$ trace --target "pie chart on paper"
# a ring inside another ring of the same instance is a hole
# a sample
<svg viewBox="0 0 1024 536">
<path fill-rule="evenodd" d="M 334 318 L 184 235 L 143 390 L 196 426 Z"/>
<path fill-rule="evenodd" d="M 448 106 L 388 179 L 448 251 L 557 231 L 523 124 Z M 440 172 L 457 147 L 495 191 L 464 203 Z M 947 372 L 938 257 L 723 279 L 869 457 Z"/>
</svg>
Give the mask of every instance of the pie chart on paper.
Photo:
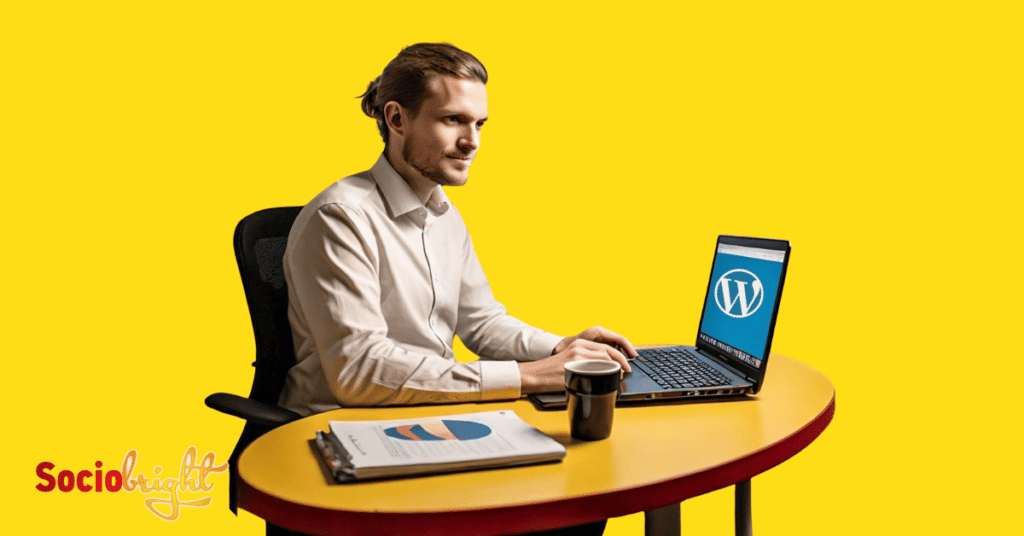
<svg viewBox="0 0 1024 536">
<path fill-rule="evenodd" d="M 491 434 L 491 428 L 481 423 L 458 420 L 440 420 L 411 425 L 406 425 L 391 427 L 384 430 L 385 435 L 395 439 L 410 441 L 466 441 L 483 438 Z"/>
</svg>

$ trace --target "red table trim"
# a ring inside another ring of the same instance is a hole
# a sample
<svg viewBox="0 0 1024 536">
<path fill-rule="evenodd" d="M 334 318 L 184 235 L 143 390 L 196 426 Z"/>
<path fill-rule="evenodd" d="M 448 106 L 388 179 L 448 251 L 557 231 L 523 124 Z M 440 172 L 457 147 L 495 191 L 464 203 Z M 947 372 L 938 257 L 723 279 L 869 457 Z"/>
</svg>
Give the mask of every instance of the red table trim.
<svg viewBox="0 0 1024 536">
<path fill-rule="evenodd" d="M 571 498 L 553 502 L 466 511 L 438 513 L 385 513 L 352 512 L 293 504 L 249 486 L 243 479 L 239 479 L 239 506 L 276 525 L 311 534 L 358 536 L 377 536 L 381 534 L 425 535 L 434 534 L 475 534 L 486 536 L 527 532 L 581 524 L 644 511 L 650 511 L 741 482 L 776 466 L 798 453 L 820 435 L 832 420 L 835 412 L 835 398 L 834 394 L 827 407 L 807 425 L 779 442 L 747 456 L 705 471 L 647 485 L 639 489 L 618 490 L 599 495 Z"/>
</svg>

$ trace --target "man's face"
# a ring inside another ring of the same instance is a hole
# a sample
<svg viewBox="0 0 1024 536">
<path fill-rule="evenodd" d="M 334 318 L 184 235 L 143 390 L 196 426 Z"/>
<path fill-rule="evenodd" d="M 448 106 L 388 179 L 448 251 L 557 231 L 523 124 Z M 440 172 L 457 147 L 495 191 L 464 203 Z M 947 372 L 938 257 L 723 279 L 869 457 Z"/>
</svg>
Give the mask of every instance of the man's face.
<svg viewBox="0 0 1024 536">
<path fill-rule="evenodd" d="M 479 147 L 481 127 L 488 117 L 486 89 L 482 82 L 444 76 L 432 76 L 427 83 L 428 95 L 415 117 L 404 120 L 405 131 L 402 159 L 414 171 L 431 182 L 445 186 L 461 186 L 468 180 L 468 171 Z"/>
</svg>

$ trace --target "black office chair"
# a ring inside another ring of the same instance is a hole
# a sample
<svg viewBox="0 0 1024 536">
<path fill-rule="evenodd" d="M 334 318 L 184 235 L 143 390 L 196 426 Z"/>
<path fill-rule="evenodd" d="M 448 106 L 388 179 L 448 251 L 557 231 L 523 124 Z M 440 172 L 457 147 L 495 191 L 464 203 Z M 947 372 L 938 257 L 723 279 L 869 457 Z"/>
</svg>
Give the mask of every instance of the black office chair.
<svg viewBox="0 0 1024 536">
<path fill-rule="evenodd" d="M 242 451 L 257 438 L 276 427 L 301 418 L 299 414 L 277 405 L 287 372 L 295 363 L 293 340 L 287 314 L 287 292 L 282 261 L 289 231 L 302 207 L 281 207 L 262 210 L 243 218 L 236 227 L 234 235 L 234 249 L 252 322 L 256 346 L 255 370 L 252 388 L 248 398 L 226 393 L 216 393 L 206 398 L 205 403 L 211 408 L 246 420 L 246 424 L 229 460 L 230 483 L 229 508 L 237 514 L 237 461 Z M 293 534 L 267 523 L 267 535 Z"/>
</svg>

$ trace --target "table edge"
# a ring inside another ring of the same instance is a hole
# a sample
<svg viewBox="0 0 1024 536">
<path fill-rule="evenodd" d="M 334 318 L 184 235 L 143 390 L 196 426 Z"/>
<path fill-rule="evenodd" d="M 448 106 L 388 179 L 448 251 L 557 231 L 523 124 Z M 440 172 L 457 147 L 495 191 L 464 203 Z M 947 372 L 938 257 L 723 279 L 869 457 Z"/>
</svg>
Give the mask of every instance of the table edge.
<svg viewBox="0 0 1024 536">
<path fill-rule="evenodd" d="M 392 532 L 404 534 L 431 533 L 512 534 L 580 524 L 659 508 L 738 483 L 775 467 L 804 449 L 819 436 L 832 421 L 835 410 L 835 389 L 829 403 L 816 417 L 794 433 L 767 447 L 709 470 L 682 476 L 647 485 L 639 493 L 635 488 L 618 490 L 591 496 L 566 498 L 557 501 L 462 511 L 455 509 L 444 512 L 389 512 L 385 515 L 369 512 L 349 511 L 294 504 L 249 486 L 242 477 L 238 483 L 238 505 L 273 524 L 312 534 L 329 534 L 341 531 L 349 535 L 373 535 Z M 546 520 L 542 525 L 533 520 Z"/>
</svg>

